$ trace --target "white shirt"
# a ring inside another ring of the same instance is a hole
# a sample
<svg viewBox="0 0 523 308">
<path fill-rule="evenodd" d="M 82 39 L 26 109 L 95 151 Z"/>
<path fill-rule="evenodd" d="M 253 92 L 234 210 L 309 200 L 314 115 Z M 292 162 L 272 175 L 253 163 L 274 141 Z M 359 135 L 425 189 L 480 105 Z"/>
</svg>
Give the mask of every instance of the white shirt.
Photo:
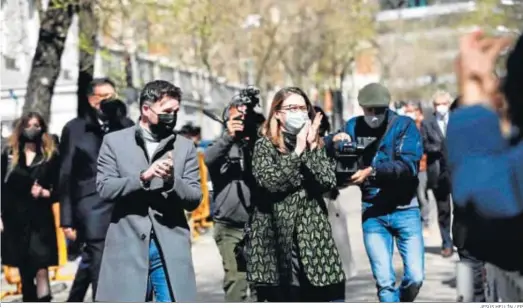
<svg viewBox="0 0 523 308">
<path fill-rule="evenodd" d="M 447 112 L 448 113 L 444 116 L 442 116 L 438 113 L 436 113 L 437 122 L 440 129 L 444 137 L 445 135 L 446 137 L 446 131 L 449 117 L 449 113 Z"/>
</svg>

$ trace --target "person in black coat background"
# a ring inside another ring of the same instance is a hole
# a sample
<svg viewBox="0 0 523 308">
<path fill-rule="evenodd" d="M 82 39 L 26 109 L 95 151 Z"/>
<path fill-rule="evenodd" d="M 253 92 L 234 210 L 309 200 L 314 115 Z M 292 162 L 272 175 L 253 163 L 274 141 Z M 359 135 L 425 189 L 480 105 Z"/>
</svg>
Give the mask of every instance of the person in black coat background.
<svg viewBox="0 0 523 308">
<path fill-rule="evenodd" d="M 453 252 L 453 244 L 451 234 L 451 194 L 450 177 L 448 171 L 447 152 L 445 143 L 446 137 L 446 128 L 448 123 L 449 111 L 452 99 L 449 93 L 444 91 L 439 90 L 434 95 L 432 99 L 435 111 L 433 115 L 424 119 L 421 126 L 421 132 L 423 139 L 423 143 L 424 151 L 427 156 L 427 188 L 433 191 L 437 206 L 439 227 L 442 240 L 441 255 L 446 258 L 452 256 Z"/>
<path fill-rule="evenodd" d="M 30 301 L 51 302 L 48 267 L 58 265 L 57 240 L 52 205 L 55 201 L 55 189 L 57 184 L 59 160 L 55 140 L 47 131 L 47 126 L 39 113 L 31 112 L 22 117 L 18 122 L 1 155 L 2 187 L 2 218 L 4 225 L 1 244 L 2 264 L 18 268 L 21 278 L 23 297 L 24 302 Z"/>
<path fill-rule="evenodd" d="M 111 80 L 104 78 L 92 80 L 88 92 L 88 100 L 91 107 L 84 116 L 80 116 L 67 123 L 63 129 L 61 137 L 60 152 L 62 157 L 60 172 L 60 224 L 67 238 L 71 240 L 79 240 L 85 243 L 82 254 L 82 260 L 80 264 L 68 298 L 68 302 L 83 302 L 86 293 L 90 284 L 92 284 L 94 298 L 96 290 L 105 238 L 112 214 L 112 204 L 102 200 L 96 191 L 97 157 L 104 135 L 133 125 L 132 121 L 126 117 L 126 107 L 123 102 L 115 98 L 115 89 L 114 84 Z"/>
</svg>

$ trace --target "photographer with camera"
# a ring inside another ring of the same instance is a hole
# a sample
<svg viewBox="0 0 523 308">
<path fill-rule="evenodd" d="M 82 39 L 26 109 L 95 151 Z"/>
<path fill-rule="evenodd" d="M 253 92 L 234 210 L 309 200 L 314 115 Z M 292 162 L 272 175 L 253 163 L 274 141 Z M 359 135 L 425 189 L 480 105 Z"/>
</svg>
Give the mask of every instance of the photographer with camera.
<svg viewBox="0 0 523 308">
<path fill-rule="evenodd" d="M 421 137 L 415 123 L 411 118 L 399 115 L 388 108 L 391 98 L 388 88 L 373 82 L 361 89 L 358 95 L 358 101 L 365 115 L 350 119 L 345 126 L 345 132 L 327 137 L 325 141 L 331 152 L 336 151 L 360 155 L 357 163 L 359 170 L 345 175 L 350 184 L 360 185 L 362 193 L 362 223 L 365 247 L 370 261 L 373 275 L 376 280 L 380 302 L 409 302 L 414 300 L 418 293 L 424 278 L 424 247 L 419 206 L 415 198 L 418 182 L 419 165 L 423 152 Z M 395 287 L 396 279 L 392 260 L 394 239 L 404 263 L 404 275 L 399 289 Z M 338 173 L 347 169 L 337 167 Z"/>
<path fill-rule="evenodd" d="M 258 138 L 258 129 L 264 121 L 264 117 L 253 110 L 259 102 L 259 91 L 250 87 L 243 90 L 231 100 L 229 106 L 225 108 L 223 121 L 226 128 L 224 134 L 215 141 L 205 152 L 205 162 L 208 168 L 214 191 L 215 208 L 213 218 L 215 224 L 214 237 L 223 261 L 223 265 L 225 273 L 224 284 L 225 299 L 229 302 L 239 302 L 246 301 L 247 297 L 248 284 L 245 271 L 239 271 L 234 249 L 242 239 L 244 228 L 248 220 L 251 204 L 251 200 L 255 200 L 254 191 L 255 184 L 251 169 L 251 160 L 254 144 Z"/>
</svg>

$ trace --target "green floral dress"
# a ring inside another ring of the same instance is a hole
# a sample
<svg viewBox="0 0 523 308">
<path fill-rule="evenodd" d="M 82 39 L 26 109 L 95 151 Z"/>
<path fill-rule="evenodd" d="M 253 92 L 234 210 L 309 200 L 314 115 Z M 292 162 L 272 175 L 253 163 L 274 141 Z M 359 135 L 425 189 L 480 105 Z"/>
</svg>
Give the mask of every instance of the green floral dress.
<svg viewBox="0 0 523 308">
<path fill-rule="evenodd" d="M 333 239 L 326 208 L 322 195 L 336 186 L 334 165 L 323 148 L 305 152 L 300 156 L 294 153 L 282 155 L 267 138 L 263 137 L 255 145 L 253 156 L 253 174 L 262 191 L 261 200 L 252 200 L 256 205 L 251 222 L 249 240 L 247 246 L 247 277 L 250 282 L 263 285 L 289 285 L 292 278 L 292 254 L 293 238 L 296 242 L 302 270 L 309 281 L 314 287 L 322 287 L 342 283 L 345 279 L 342 264 Z"/>
</svg>

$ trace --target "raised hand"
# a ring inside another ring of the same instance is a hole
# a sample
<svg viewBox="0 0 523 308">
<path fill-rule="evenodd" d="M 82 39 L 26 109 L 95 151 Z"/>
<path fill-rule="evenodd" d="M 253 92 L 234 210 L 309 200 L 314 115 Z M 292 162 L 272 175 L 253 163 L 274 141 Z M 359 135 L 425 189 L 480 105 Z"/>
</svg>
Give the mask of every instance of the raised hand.
<svg viewBox="0 0 523 308">
<path fill-rule="evenodd" d="M 489 102 L 491 98 L 498 89 L 498 84 L 497 79 L 494 75 L 495 67 L 495 63 L 501 51 L 509 46 L 512 41 L 510 37 L 486 37 L 482 31 L 476 31 L 461 37 L 459 46 L 460 50 L 456 63 L 456 71 L 462 96 L 461 104 L 466 105 Z"/>
<path fill-rule="evenodd" d="M 317 113 L 309 129 L 308 135 L 307 138 L 307 144 L 309 145 L 310 149 L 315 149 L 317 146 L 317 140 L 319 128 L 320 127 L 323 116 L 321 113 Z"/>
<path fill-rule="evenodd" d="M 226 123 L 228 135 L 229 134 L 232 137 L 236 137 L 236 135 L 238 132 L 242 132 L 244 129 L 244 125 L 242 120 L 237 120 L 231 119 Z"/>
<path fill-rule="evenodd" d="M 296 154 L 301 155 L 306 148 L 307 146 L 307 139 L 309 132 L 309 131 L 311 124 L 310 120 L 309 119 L 300 131 L 297 136 L 295 151 Z"/>
</svg>

